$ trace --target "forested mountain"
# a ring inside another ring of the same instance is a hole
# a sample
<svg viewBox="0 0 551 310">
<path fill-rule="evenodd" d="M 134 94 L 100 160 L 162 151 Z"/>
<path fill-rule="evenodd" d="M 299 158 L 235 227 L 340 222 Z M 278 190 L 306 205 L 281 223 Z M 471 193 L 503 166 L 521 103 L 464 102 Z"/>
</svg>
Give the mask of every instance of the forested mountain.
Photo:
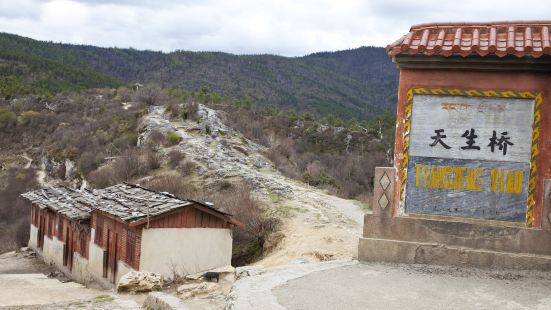
<svg viewBox="0 0 551 310">
<path fill-rule="evenodd" d="M 383 111 L 394 111 L 398 72 L 387 56 L 383 48 L 365 47 L 345 51 L 317 53 L 301 57 L 285 57 L 270 55 L 235 55 L 217 52 L 198 52 L 176 51 L 171 53 L 63 44 L 39 41 L 0 32 L 0 93 L 7 95 L 22 93 L 54 93 L 59 91 L 106 86 L 112 87 L 127 83 L 156 83 L 164 87 L 177 86 L 192 90 L 205 87 L 229 97 L 240 98 L 248 96 L 259 104 L 274 104 L 284 108 L 321 115 L 333 114 L 345 118 L 369 118 Z"/>
</svg>

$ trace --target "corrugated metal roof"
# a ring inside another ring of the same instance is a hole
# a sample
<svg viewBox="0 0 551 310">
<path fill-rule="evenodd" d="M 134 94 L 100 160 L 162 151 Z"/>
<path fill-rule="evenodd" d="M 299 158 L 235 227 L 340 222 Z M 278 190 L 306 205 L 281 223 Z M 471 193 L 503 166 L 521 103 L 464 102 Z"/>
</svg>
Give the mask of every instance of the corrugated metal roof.
<svg viewBox="0 0 551 310">
<path fill-rule="evenodd" d="M 437 55 L 447 57 L 454 55 L 465 57 L 472 55 L 477 55 L 483 57 L 491 55 L 502 57 L 513 55 L 519 58 L 526 57 L 538 58 L 547 55 L 551 55 L 551 44 L 550 39 L 551 21 L 511 21 L 507 22 L 469 23 L 444 23 L 424 24 L 412 26 L 409 33 L 385 48 L 391 56 L 401 55 L 424 55 L 428 56 Z"/>
<path fill-rule="evenodd" d="M 48 187 L 38 190 L 32 191 L 22 194 L 23 197 L 36 204 L 41 208 L 48 208 L 57 212 L 73 220 L 81 220 L 90 218 L 91 210 L 88 206 L 94 204 L 98 201 L 96 196 L 87 191 L 79 191 L 64 187 Z"/>
</svg>

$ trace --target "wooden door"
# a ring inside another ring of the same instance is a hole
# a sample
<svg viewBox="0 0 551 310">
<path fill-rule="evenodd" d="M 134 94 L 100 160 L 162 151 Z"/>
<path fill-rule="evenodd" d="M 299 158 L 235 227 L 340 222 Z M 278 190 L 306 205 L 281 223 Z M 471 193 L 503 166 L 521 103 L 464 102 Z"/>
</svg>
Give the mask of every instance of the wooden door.
<svg viewBox="0 0 551 310">
<path fill-rule="evenodd" d="M 38 247 L 41 249 L 43 249 L 44 243 L 44 233 L 46 224 L 45 223 L 45 217 L 42 215 L 40 215 L 39 222 L 38 241 Z"/>
<path fill-rule="evenodd" d="M 69 268 L 67 269 L 72 270 L 73 256 L 73 235 L 71 230 L 68 226 L 66 229 L 64 252 L 64 264 Z"/>
<path fill-rule="evenodd" d="M 116 284 L 117 265 L 119 251 L 118 250 L 119 245 L 118 242 L 118 235 L 116 232 L 114 235 L 113 249 L 112 254 L 113 252 L 112 263 L 112 267 L 111 265 L 112 271 L 112 278 L 113 278 L 112 282 Z"/>
<path fill-rule="evenodd" d="M 106 278 L 108 277 L 108 270 L 110 263 L 111 243 L 111 230 L 109 229 L 108 228 L 107 233 L 106 250 L 104 251 L 103 270 L 103 277 Z"/>
</svg>

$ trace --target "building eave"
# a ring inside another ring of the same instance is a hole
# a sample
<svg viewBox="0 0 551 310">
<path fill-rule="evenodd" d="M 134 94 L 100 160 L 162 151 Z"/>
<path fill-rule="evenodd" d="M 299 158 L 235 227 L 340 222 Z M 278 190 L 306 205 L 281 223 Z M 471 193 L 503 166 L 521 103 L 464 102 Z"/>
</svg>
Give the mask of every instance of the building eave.
<svg viewBox="0 0 551 310">
<path fill-rule="evenodd" d="M 434 55 L 433 56 L 419 55 L 398 54 L 392 57 L 392 61 L 401 69 L 432 69 L 445 70 L 449 69 L 466 70 L 491 71 L 512 71 L 535 72 L 551 72 L 551 57 L 544 57 L 536 58 L 526 57 L 522 58 L 512 57 L 483 57 L 475 56 L 463 57 L 459 55 L 447 57 Z"/>
</svg>

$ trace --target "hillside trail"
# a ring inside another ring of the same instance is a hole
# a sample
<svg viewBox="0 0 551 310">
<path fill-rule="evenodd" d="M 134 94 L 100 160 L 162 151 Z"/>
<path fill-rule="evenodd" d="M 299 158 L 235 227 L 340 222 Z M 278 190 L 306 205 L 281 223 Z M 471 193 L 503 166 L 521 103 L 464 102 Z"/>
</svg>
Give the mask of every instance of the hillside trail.
<svg viewBox="0 0 551 310">
<path fill-rule="evenodd" d="M 356 258 L 358 238 L 361 236 L 364 211 L 358 201 L 343 199 L 329 194 L 322 190 L 284 176 L 276 169 L 271 161 L 263 155 L 268 149 L 247 139 L 243 135 L 224 124 L 222 112 L 211 109 L 203 105 L 199 105 L 198 120 L 170 119 L 163 106 L 153 106 L 143 120 L 139 143 L 144 143 L 153 129 L 165 133 L 172 130 L 182 137 L 182 141 L 174 147 L 185 153 L 186 158 L 195 161 L 199 166 L 197 170 L 199 177 L 209 184 L 225 179 L 231 180 L 242 179 L 251 187 L 254 195 L 268 206 L 268 211 L 279 217 L 283 222 L 281 232 L 285 237 L 261 260 L 255 264 L 267 267 L 294 263 Z"/>
</svg>

